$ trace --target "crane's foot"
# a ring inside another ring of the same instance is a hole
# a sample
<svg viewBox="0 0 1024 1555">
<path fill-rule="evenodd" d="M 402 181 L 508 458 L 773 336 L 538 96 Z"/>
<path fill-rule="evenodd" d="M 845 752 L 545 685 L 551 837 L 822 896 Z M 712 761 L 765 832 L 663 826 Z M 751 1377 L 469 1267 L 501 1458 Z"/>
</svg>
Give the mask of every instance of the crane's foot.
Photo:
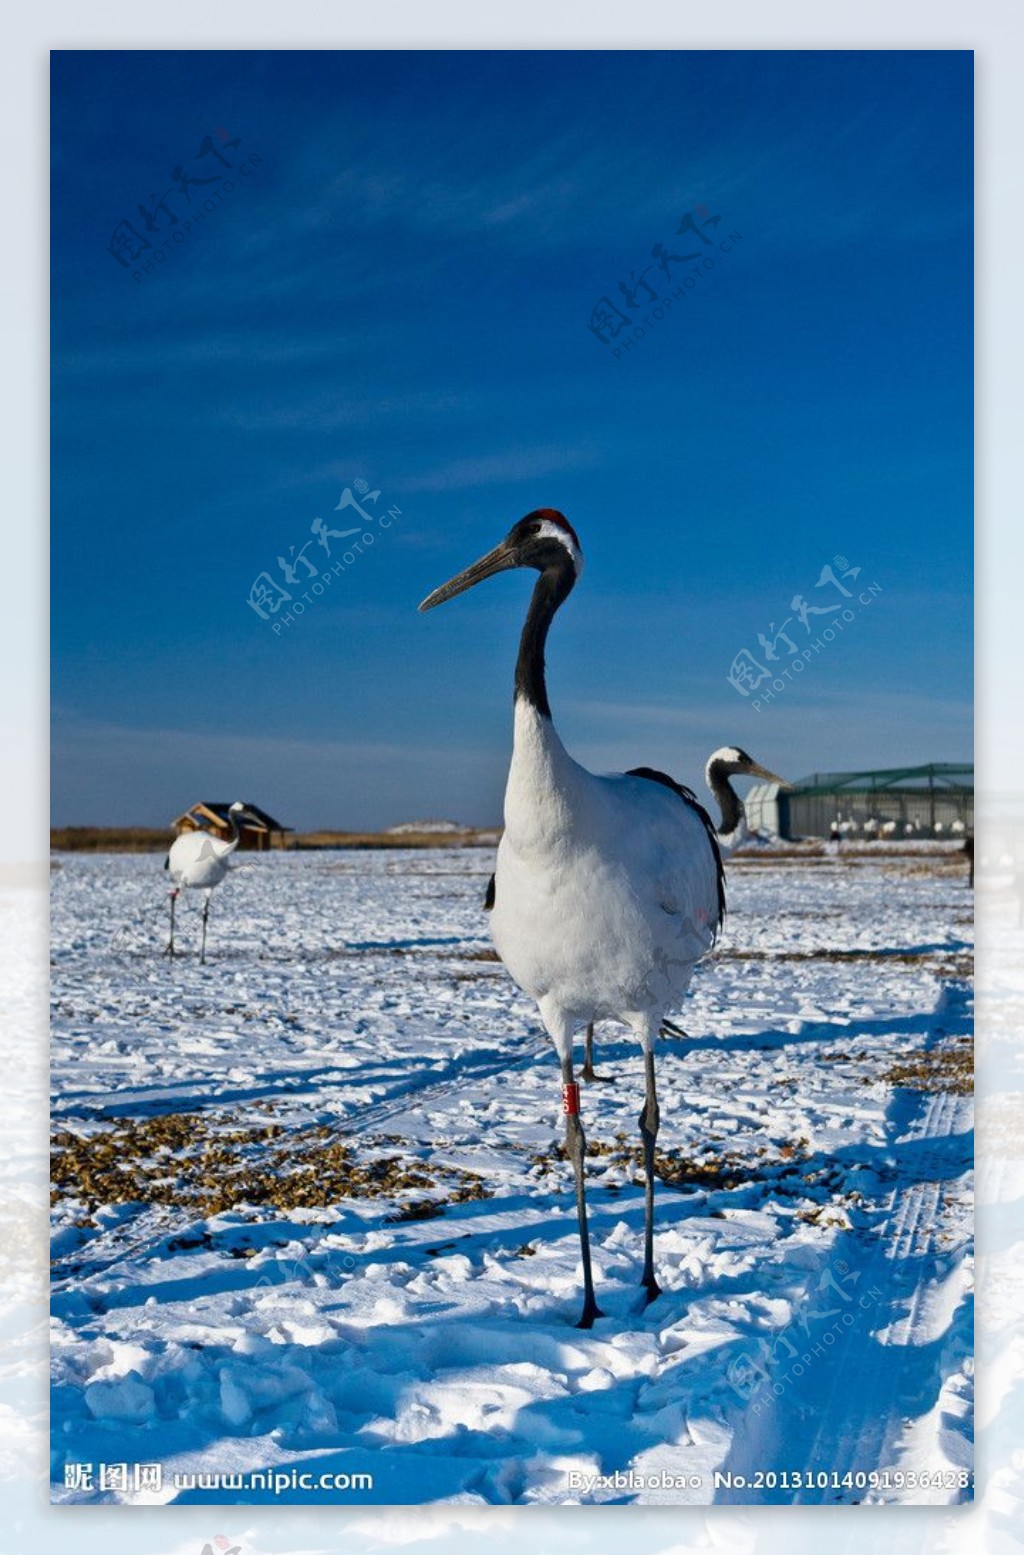
<svg viewBox="0 0 1024 1555">
<path fill-rule="evenodd" d="M 598 1306 L 593 1296 L 585 1297 L 583 1312 L 576 1326 L 581 1329 L 590 1329 L 597 1318 L 605 1315 Z"/>
<path fill-rule="evenodd" d="M 596 1073 L 591 1064 L 587 1063 L 580 1071 L 580 1077 L 584 1080 L 589 1082 L 606 1083 L 612 1083 L 613 1076 L 604 1076 Z"/>
<path fill-rule="evenodd" d="M 676 1023 L 663 1019 L 660 1028 L 660 1034 L 663 1038 L 682 1039 L 689 1040 L 689 1034 L 680 1026 Z"/>
<path fill-rule="evenodd" d="M 641 1283 L 642 1287 L 645 1292 L 645 1299 L 644 1303 L 645 1307 L 662 1294 L 662 1291 L 652 1271 L 649 1275 L 645 1275 Z"/>
<path fill-rule="evenodd" d="M 172 958 L 176 955 L 175 949 L 172 943 L 170 943 L 164 948 L 163 954 Z"/>
</svg>

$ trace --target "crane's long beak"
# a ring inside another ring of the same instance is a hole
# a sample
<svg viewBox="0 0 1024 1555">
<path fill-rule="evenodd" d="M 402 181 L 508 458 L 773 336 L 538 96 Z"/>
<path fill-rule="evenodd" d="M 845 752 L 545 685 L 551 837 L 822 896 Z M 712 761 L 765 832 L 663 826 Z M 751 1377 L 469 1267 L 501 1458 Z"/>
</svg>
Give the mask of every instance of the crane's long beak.
<svg viewBox="0 0 1024 1555">
<path fill-rule="evenodd" d="M 423 600 L 418 608 L 420 612 L 425 612 L 467 590 L 498 572 L 516 567 L 518 563 L 515 551 L 506 540 L 469 567 L 436 589 Z"/>
<path fill-rule="evenodd" d="M 768 782 L 776 783 L 785 789 L 790 789 L 793 785 L 777 774 L 758 764 L 753 764 L 748 770 L 748 775 L 759 777 Z"/>
</svg>

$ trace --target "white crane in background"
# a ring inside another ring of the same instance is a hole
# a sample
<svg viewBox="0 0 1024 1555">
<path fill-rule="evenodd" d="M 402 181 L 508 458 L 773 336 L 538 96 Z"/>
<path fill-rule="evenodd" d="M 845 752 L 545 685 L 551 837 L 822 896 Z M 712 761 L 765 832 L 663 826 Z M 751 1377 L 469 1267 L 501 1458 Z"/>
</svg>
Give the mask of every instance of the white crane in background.
<svg viewBox="0 0 1024 1555">
<path fill-rule="evenodd" d="M 228 809 L 229 839 L 223 840 L 201 830 L 184 832 L 174 840 L 163 866 L 168 870 L 173 883 L 170 892 L 170 937 L 166 954 L 174 956 L 175 904 L 181 889 L 195 889 L 205 891 L 202 919 L 201 964 L 205 964 L 205 955 L 210 898 L 214 888 L 221 883 L 228 871 L 230 858 L 239 846 L 240 836 L 238 818 L 247 811 L 244 802 L 236 801 Z"/>
</svg>

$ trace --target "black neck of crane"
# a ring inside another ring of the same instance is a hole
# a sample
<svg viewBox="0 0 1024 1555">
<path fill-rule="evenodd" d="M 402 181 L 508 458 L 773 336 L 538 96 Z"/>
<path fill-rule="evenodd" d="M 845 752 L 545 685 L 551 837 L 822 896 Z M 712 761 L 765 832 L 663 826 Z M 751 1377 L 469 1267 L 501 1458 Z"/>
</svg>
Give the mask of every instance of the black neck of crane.
<svg viewBox="0 0 1024 1555">
<path fill-rule="evenodd" d="M 545 671 L 545 645 L 550 626 L 556 612 L 572 590 L 576 576 L 572 561 L 562 546 L 554 543 L 552 560 L 542 570 L 534 588 L 521 636 L 515 674 L 515 700 L 523 699 L 544 717 L 552 718 L 547 694 Z"/>
<path fill-rule="evenodd" d="M 719 836 L 727 836 L 733 833 L 740 824 L 743 816 L 742 804 L 727 775 L 716 761 L 709 767 L 708 778 L 709 786 L 720 808 L 721 818 L 718 830 Z"/>
</svg>

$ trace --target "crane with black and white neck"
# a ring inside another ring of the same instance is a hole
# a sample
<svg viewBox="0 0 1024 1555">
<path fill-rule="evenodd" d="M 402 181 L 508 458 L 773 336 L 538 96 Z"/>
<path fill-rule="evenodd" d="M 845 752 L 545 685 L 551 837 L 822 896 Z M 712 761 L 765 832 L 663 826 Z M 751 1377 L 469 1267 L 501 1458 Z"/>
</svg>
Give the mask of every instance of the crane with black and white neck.
<svg viewBox="0 0 1024 1555">
<path fill-rule="evenodd" d="M 645 1167 L 645 1227 L 642 1284 L 649 1302 L 659 1294 L 653 1259 L 654 1165 L 659 1119 L 653 1049 L 666 1012 L 677 1007 L 701 958 L 712 948 L 725 909 L 723 868 L 713 822 L 693 794 L 662 773 L 646 768 L 615 775 L 594 775 L 569 756 L 553 724 L 545 676 L 545 646 L 553 619 L 575 586 L 584 565 L 580 542 L 571 524 L 555 509 L 541 508 L 519 520 L 497 547 L 429 595 L 419 607 L 427 611 L 505 570 L 527 568 L 538 572 L 520 639 L 514 682 L 513 746 L 504 804 L 504 821 L 491 896 L 490 929 L 496 949 L 516 984 L 534 1000 L 560 1060 L 567 1153 L 574 1171 L 583 1278 L 582 1327 L 590 1327 L 600 1313 L 595 1297 L 585 1193 L 585 1140 L 573 1060 L 576 1027 L 607 1017 L 630 1027 L 645 1057 L 645 1100 L 639 1119 Z"/>
<path fill-rule="evenodd" d="M 731 779 L 736 776 L 756 777 L 785 789 L 791 786 L 787 781 L 757 762 L 737 745 L 718 748 L 708 759 L 705 769 L 705 783 L 719 806 L 720 822 L 716 829 L 720 848 L 726 857 L 752 838 L 745 803 L 732 785 Z"/>
</svg>

